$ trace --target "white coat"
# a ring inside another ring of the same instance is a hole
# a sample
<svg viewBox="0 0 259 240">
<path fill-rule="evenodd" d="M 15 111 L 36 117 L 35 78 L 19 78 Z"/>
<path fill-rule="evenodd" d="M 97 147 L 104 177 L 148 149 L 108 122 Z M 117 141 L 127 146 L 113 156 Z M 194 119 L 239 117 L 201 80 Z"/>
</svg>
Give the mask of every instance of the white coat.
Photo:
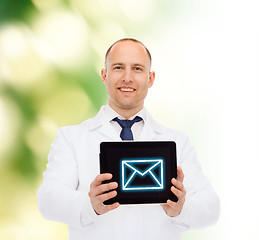
<svg viewBox="0 0 259 240">
<path fill-rule="evenodd" d="M 128 206 L 122 205 L 118 208 L 105 214 L 97 216 L 92 208 L 88 194 L 90 188 L 90 184 L 99 173 L 99 161 L 100 143 L 103 141 L 121 141 L 118 134 L 103 114 L 105 106 L 103 106 L 98 114 L 92 119 L 87 120 L 78 125 L 65 127 L 58 130 L 57 136 L 53 143 L 49 154 L 47 168 L 44 174 L 44 178 L 43 183 L 37 193 L 39 210 L 46 219 L 66 223 L 69 229 L 69 240 L 76 240 L 127 239 L 141 240 L 164 239 L 179 240 L 183 231 L 190 229 L 208 226 L 216 221 L 219 215 L 219 200 L 212 188 L 208 180 L 203 174 L 199 163 L 196 158 L 194 150 L 190 144 L 188 138 L 183 133 L 165 128 L 159 124 L 148 114 L 142 131 L 139 140 L 171 140 L 176 142 L 177 148 L 177 159 L 178 163 L 182 168 L 185 176 L 184 180 L 184 184 L 187 194 L 184 206 L 180 215 L 176 217 L 169 217 L 159 204 L 151 205 L 136 205 Z"/>
</svg>

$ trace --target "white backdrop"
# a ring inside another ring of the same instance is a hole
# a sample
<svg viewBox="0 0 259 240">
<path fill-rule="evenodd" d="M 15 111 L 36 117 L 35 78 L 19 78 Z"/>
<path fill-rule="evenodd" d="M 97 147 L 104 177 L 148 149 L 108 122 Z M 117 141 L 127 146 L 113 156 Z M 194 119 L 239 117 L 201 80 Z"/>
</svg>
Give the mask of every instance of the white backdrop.
<svg viewBox="0 0 259 240">
<path fill-rule="evenodd" d="M 146 106 L 156 118 L 166 126 L 186 132 L 190 137 L 205 173 L 211 181 L 221 199 L 221 214 L 219 222 L 214 226 L 202 231 L 186 233 L 183 239 L 259 239 L 258 228 L 259 202 L 257 186 L 259 181 L 258 177 L 259 161 L 256 151 L 258 144 L 258 130 L 256 116 L 258 121 L 258 90 L 259 18 L 259 5 L 257 1 L 246 1 L 223 0 L 219 1 L 210 1 L 206 6 L 206 1 L 200 1 L 201 5 L 196 4 L 191 10 L 185 12 L 179 24 L 166 25 L 155 45 L 150 40 L 150 47 L 154 59 L 153 68 L 156 72 L 156 82 L 150 90 Z"/>
</svg>

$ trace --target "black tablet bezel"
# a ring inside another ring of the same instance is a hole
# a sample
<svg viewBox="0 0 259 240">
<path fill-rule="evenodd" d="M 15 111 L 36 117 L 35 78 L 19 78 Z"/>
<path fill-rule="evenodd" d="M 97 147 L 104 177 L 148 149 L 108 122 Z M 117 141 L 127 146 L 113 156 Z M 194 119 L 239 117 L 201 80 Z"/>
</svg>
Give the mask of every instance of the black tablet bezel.
<svg viewBox="0 0 259 240">
<path fill-rule="evenodd" d="M 171 180 L 173 178 L 177 178 L 177 171 L 176 148 L 176 143 L 172 141 L 122 141 L 120 142 L 102 142 L 100 145 L 100 173 L 113 173 L 113 178 L 109 181 L 116 181 L 119 185 L 117 189 L 117 196 L 104 202 L 104 204 L 111 204 L 117 202 L 121 204 L 145 204 L 162 203 L 166 203 L 167 199 L 171 199 L 172 201 L 177 202 L 178 200 L 176 196 L 172 193 L 170 189 L 172 185 Z M 164 165 L 164 180 L 165 186 L 163 190 L 150 191 L 142 191 L 128 192 L 122 191 L 120 179 L 120 165 L 122 159 L 163 159 Z"/>
</svg>

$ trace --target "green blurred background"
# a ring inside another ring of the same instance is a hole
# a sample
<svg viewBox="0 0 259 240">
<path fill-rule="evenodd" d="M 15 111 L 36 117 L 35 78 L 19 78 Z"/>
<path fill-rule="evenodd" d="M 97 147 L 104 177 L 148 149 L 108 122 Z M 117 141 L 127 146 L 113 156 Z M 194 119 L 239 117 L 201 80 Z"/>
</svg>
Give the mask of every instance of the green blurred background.
<svg viewBox="0 0 259 240">
<path fill-rule="evenodd" d="M 255 139 L 254 131 L 255 87 L 255 63 L 259 61 L 254 58 L 259 49 L 254 46 L 258 39 L 258 5 L 254 5 L 255 1 L 244 1 L 186 0 L 13 0 L 0 0 L 0 240 L 41 240 L 68 239 L 67 226 L 44 220 L 37 209 L 36 193 L 42 181 L 42 174 L 46 167 L 48 151 L 59 127 L 79 123 L 95 115 L 102 104 L 106 104 L 106 91 L 99 75 L 104 63 L 104 56 L 107 49 L 114 41 L 124 37 L 134 37 L 144 42 L 151 51 L 154 61 L 153 67 L 157 74 L 157 82 L 151 91 L 146 103 L 151 113 L 161 122 L 170 127 L 182 130 L 190 136 L 206 173 L 222 199 L 222 212 L 220 222 L 215 226 L 203 231 L 194 231 L 184 234 L 183 239 L 254 239 L 257 223 L 249 224 L 250 231 L 237 232 L 245 228 L 235 216 L 236 210 L 240 206 L 235 200 L 235 196 L 239 193 L 239 189 L 233 188 L 239 176 L 238 172 L 243 170 L 242 159 L 247 158 L 254 164 L 254 155 L 250 145 L 241 146 L 235 134 L 237 127 L 243 139 Z M 232 169 L 234 160 L 237 167 L 233 173 Z M 232 155 L 237 148 L 242 152 Z M 228 226 L 231 221 L 235 221 L 232 227 Z M 253 219 L 250 214 L 243 217 Z"/>
<path fill-rule="evenodd" d="M 156 30 L 150 25 L 156 25 L 157 17 L 153 18 L 158 12 L 161 18 L 166 18 L 169 13 L 177 12 L 178 5 L 173 1 L 141 1 L 129 1 L 81 0 L 0 0 L 0 9 L 0 122 L 1 126 L 0 167 L 0 238 L 10 240 L 19 239 L 67 239 L 67 233 L 66 226 L 56 223 L 52 223 L 42 219 L 37 209 L 36 192 L 42 180 L 42 174 L 46 167 L 48 151 L 59 127 L 79 123 L 86 119 L 95 115 L 102 104 L 106 103 L 105 88 L 100 79 L 100 71 L 103 65 L 104 55 L 108 46 L 118 39 L 123 37 L 130 36 L 142 39 L 150 34 L 155 37 Z"/>
</svg>

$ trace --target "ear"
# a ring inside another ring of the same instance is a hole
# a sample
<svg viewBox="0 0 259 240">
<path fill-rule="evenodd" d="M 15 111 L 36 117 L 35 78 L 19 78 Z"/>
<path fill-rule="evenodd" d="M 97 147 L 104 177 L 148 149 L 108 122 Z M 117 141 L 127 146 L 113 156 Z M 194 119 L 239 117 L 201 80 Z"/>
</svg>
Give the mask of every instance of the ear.
<svg viewBox="0 0 259 240">
<path fill-rule="evenodd" d="M 102 82 L 106 85 L 106 71 L 107 70 L 103 69 L 101 71 Z"/>
<path fill-rule="evenodd" d="M 155 79 L 155 73 L 153 70 L 151 73 L 150 71 L 149 78 L 149 88 L 152 87 L 153 84 Z"/>
</svg>

